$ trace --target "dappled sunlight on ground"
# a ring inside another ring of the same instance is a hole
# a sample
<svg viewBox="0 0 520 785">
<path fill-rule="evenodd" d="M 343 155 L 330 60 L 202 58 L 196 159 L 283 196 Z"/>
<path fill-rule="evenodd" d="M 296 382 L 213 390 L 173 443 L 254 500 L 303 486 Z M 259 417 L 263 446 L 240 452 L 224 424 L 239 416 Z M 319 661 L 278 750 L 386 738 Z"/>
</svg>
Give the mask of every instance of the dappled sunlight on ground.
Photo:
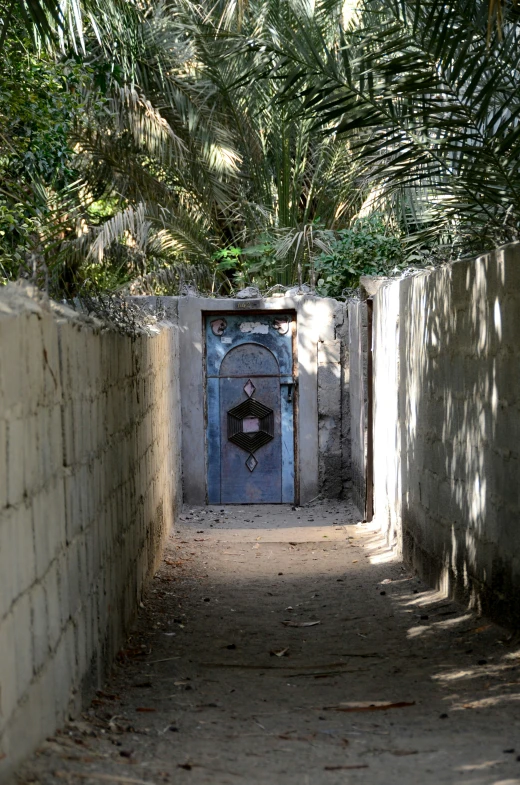
<svg viewBox="0 0 520 785">
<path fill-rule="evenodd" d="M 395 547 L 388 544 L 386 536 L 380 532 L 379 527 L 374 526 L 367 526 L 365 530 L 367 535 L 364 540 L 364 547 L 369 553 L 369 559 L 371 564 L 385 564 L 393 562 L 397 559 L 397 552 Z"/>
<path fill-rule="evenodd" d="M 507 671 L 517 672 L 517 667 L 503 663 L 495 665 L 488 665 L 477 668 L 473 668 L 445 673 L 434 676 L 433 678 L 443 682 L 452 682 L 463 679 L 485 678 L 491 675 L 501 674 Z"/>
<path fill-rule="evenodd" d="M 474 709 L 481 709 L 499 706 L 508 703 L 514 703 L 518 704 L 520 700 L 520 693 L 515 694 L 510 694 L 485 698 L 482 699 L 453 705 L 453 710 Z"/>
<path fill-rule="evenodd" d="M 431 589 L 422 592 L 415 597 L 411 595 L 403 596 L 401 601 L 407 606 L 418 606 L 425 607 L 429 605 L 433 605 L 439 602 L 447 599 L 447 593 L 442 590 Z"/>
<path fill-rule="evenodd" d="M 498 760 L 493 760 L 485 761 L 481 763 L 477 764 L 471 764 L 460 766 L 457 770 L 462 772 L 471 771 L 481 771 L 492 768 L 500 764 L 502 762 L 499 758 Z"/>
<path fill-rule="evenodd" d="M 115 779 L 138 785 L 452 785 L 457 782 L 486 785 L 520 775 L 520 763 L 510 751 L 517 743 L 517 714 L 519 706 L 520 652 L 504 631 L 429 589 L 391 554 L 383 537 L 358 521 L 346 506 L 331 502 L 298 509 L 242 508 L 243 521 L 235 508 L 188 509 L 145 598 L 137 625 L 120 657 L 113 679 L 100 691 L 84 718 L 53 738 L 28 767 L 19 784 L 55 785 L 57 771 L 62 785 L 94 785 Z"/>
<path fill-rule="evenodd" d="M 492 785 L 520 785 L 520 778 L 517 778 L 513 779 L 509 779 L 503 780 L 503 779 L 493 782 Z"/>
</svg>

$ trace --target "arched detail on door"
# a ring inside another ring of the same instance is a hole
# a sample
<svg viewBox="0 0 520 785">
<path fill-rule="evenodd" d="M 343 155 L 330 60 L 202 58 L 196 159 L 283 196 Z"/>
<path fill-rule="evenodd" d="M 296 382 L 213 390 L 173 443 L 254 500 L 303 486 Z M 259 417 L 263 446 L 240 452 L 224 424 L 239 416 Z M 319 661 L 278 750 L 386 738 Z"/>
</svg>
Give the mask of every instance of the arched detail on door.
<svg viewBox="0 0 520 785">
<path fill-rule="evenodd" d="M 224 357 L 220 367 L 219 376 L 228 378 L 235 377 L 266 376 L 276 376 L 280 374 L 279 364 L 276 358 L 272 352 L 264 346 L 256 343 L 245 343 L 232 348 Z"/>
</svg>

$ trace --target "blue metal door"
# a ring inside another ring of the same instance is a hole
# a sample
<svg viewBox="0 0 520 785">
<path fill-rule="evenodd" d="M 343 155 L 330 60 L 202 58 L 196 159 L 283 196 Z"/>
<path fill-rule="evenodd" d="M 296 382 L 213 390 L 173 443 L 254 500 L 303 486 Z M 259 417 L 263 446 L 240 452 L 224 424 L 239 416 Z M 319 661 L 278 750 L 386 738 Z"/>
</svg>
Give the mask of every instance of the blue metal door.
<svg viewBox="0 0 520 785">
<path fill-rule="evenodd" d="M 293 320 L 290 314 L 226 314 L 207 317 L 206 333 L 207 409 L 207 474 L 209 503 L 289 503 L 294 501 L 293 354 L 292 348 Z"/>
</svg>

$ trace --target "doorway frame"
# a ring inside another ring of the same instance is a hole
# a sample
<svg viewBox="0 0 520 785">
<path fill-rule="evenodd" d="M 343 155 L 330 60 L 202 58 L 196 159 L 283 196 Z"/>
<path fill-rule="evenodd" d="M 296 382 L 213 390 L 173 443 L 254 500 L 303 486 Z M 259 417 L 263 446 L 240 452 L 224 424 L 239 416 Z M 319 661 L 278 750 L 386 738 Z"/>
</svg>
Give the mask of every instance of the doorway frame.
<svg viewBox="0 0 520 785">
<path fill-rule="evenodd" d="M 258 312 L 292 312 L 296 314 L 296 347 L 293 355 L 299 383 L 298 396 L 298 410 L 295 414 L 295 431 L 297 443 L 295 454 L 295 467 L 296 487 L 295 504 L 304 504 L 315 498 L 319 493 L 318 386 L 318 345 L 320 341 L 331 341 L 335 340 L 334 313 L 340 304 L 335 300 L 306 295 L 243 300 L 222 298 L 207 298 L 191 296 L 175 298 L 179 325 L 182 450 L 183 454 L 183 489 L 184 503 L 192 505 L 206 505 L 207 499 L 205 394 L 204 389 L 205 353 L 204 325 L 206 316 L 215 313 Z"/>
<path fill-rule="evenodd" d="M 299 390 L 298 375 L 298 364 L 296 359 L 297 345 L 297 336 L 298 328 L 296 310 L 287 309 L 282 312 L 291 316 L 291 350 L 292 354 L 291 373 L 293 381 L 293 409 L 292 413 L 293 433 L 293 499 L 289 501 L 282 501 L 281 504 L 299 504 L 299 483 L 297 453 L 298 437 L 298 394 Z M 212 317 L 241 316 L 248 317 L 261 316 L 266 313 L 266 309 L 261 310 L 255 309 L 248 310 L 240 309 L 240 311 L 229 309 L 225 311 L 207 311 L 201 314 L 203 322 L 202 331 L 204 337 L 203 354 L 204 382 L 204 407 L 205 445 L 206 503 L 210 503 L 209 498 L 209 474 L 208 459 L 210 451 L 208 443 L 209 407 L 207 364 L 207 344 L 206 337 L 207 323 Z M 254 339 L 251 337 L 242 343 L 256 343 Z M 282 497 L 284 479 L 282 473 Z M 283 452 L 283 442 L 280 448 Z M 240 504 L 247 504 L 247 502 L 241 502 Z M 281 429 L 283 425 L 281 421 Z"/>
</svg>

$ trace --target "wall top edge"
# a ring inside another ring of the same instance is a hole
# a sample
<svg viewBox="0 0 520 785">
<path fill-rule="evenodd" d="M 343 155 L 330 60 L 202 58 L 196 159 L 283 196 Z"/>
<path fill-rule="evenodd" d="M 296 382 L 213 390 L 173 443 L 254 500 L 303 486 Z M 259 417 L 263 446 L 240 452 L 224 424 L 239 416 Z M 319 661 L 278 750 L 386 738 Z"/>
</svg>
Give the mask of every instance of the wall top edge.
<svg viewBox="0 0 520 785">
<path fill-rule="evenodd" d="M 379 276 L 363 276 L 360 280 L 360 285 L 365 295 L 363 299 L 373 299 L 381 289 L 405 283 L 419 277 L 439 274 L 456 266 L 500 261 L 516 261 L 520 263 L 520 241 L 515 241 L 477 255 L 467 256 L 460 259 L 449 261 L 438 266 L 414 270 L 410 271 L 407 275 L 395 278 Z"/>
<path fill-rule="evenodd" d="M 305 294 L 288 297 L 275 297 L 243 299 L 235 298 L 217 298 L 213 299 L 201 297 L 169 297 L 163 296 L 159 298 L 161 303 L 176 302 L 181 309 L 197 310 L 202 312 L 243 311 L 284 310 L 291 310 L 298 311 L 310 306 L 322 303 L 336 307 L 346 304 L 333 298 L 321 297 L 314 295 Z"/>
<path fill-rule="evenodd" d="M 111 333 L 117 335 L 130 335 L 115 324 L 90 313 L 83 313 L 74 309 L 68 305 L 51 299 L 43 292 L 26 282 L 14 282 L 0 288 L 0 323 L 3 321 L 33 316 L 50 319 L 59 328 L 68 326 L 81 330 L 87 330 L 95 334 L 104 333 Z M 176 321 L 166 314 L 161 320 L 151 319 L 135 326 L 134 336 L 153 337 L 160 334 L 164 330 L 178 329 Z"/>
</svg>

